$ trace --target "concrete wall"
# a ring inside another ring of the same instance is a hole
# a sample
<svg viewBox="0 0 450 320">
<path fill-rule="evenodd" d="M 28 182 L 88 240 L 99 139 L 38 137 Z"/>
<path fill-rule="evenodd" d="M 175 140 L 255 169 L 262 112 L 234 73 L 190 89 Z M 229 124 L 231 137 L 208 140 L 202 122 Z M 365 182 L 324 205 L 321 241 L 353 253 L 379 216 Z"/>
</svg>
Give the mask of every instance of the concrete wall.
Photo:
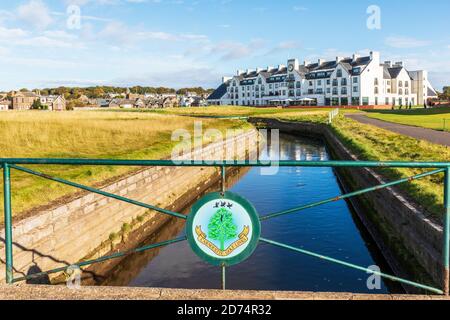
<svg viewBox="0 0 450 320">
<path fill-rule="evenodd" d="M 425 216 L 424 211 L 419 205 L 408 199 L 396 188 L 387 188 L 368 193 L 358 198 L 365 204 L 361 210 L 357 210 L 361 219 L 377 242 L 391 266 L 396 271 L 402 276 L 407 276 L 422 280 L 432 280 L 434 284 L 440 287 L 443 281 L 442 274 L 442 227 Z M 317 137 L 319 136 L 324 138 L 330 151 L 336 160 L 358 160 L 356 156 L 351 153 L 326 125 L 303 123 L 292 123 L 269 119 L 250 119 L 254 123 L 260 123 L 272 128 L 277 128 L 284 132 L 299 133 Z M 388 182 L 385 178 L 378 174 L 374 170 L 366 168 L 353 168 L 340 171 L 340 175 L 349 188 L 353 191 Z M 427 273 L 428 279 L 422 279 L 422 270 Z"/>
<path fill-rule="evenodd" d="M 147 209 L 92 193 L 86 193 L 77 199 L 38 213 L 31 217 L 13 224 L 13 245 L 14 274 L 16 278 L 31 272 L 35 273 L 39 269 L 43 271 L 72 264 L 89 255 L 105 241 L 109 239 L 111 233 L 120 231 L 124 223 L 129 223 L 134 219 L 145 214 L 146 222 L 166 218 L 162 214 L 151 211 L 149 214 Z M 196 188 L 218 172 L 218 168 L 182 167 L 146 167 L 101 189 L 103 190 L 139 201 L 165 208 L 170 208 L 171 204 Z M 219 160 L 224 158 L 224 148 L 235 149 L 237 159 L 245 159 L 249 152 L 252 156 L 256 155 L 258 134 L 256 129 L 222 142 L 214 143 L 193 152 L 183 158 L 210 160 Z M 0 281 L 4 281 L 5 273 L 4 228 L 0 233 Z"/>
</svg>

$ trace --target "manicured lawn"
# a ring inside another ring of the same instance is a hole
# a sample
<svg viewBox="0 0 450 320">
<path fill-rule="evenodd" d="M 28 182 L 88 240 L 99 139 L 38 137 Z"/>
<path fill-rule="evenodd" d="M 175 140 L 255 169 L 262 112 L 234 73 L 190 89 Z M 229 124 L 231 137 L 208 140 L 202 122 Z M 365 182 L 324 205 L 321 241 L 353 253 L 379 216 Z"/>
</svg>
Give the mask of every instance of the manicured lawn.
<svg viewBox="0 0 450 320">
<path fill-rule="evenodd" d="M 436 108 L 430 109 L 419 108 L 421 109 L 401 110 L 385 110 L 367 111 L 366 114 L 369 117 L 390 122 L 428 128 L 441 131 L 445 129 L 445 131 L 450 131 L 450 107 L 440 107 Z M 445 120 L 445 128 L 444 125 L 444 118 Z"/>
<path fill-rule="evenodd" d="M 177 142 L 171 142 L 171 133 L 177 129 L 185 129 L 192 133 L 195 118 L 166 114 L 146 113 L 80 111 L 56 113 L 41 111 L 29 111 L 25 112 L 5 112 L 0 115 L 0 158 L 10 157 L 87 158 L 144 159 L 160 159 L 169 157 L 173 147 Z M 12 170 L 12 200 L 14 216 L 18 216 L 21 212 L 39 205 L 44 205 L 57 198 L 79 191 L 73 188 Z M 111 178 L 137 169 L 126 167 L 96 166 L 28 166 L 48 174 L 89 185 L 94 185 Z M 204 129 L 213 128 L 223 131 L 230 128 L 251 128 L 246 121 L 221 119 L 202 119 Z M 3 219 L 3 205 L 0 205 L 0 224 Z M 0 197 L 3 202 L 3 188 L 0 188 Z M 0 177 L 0 186 L 4 183 Z"/>
</svg>

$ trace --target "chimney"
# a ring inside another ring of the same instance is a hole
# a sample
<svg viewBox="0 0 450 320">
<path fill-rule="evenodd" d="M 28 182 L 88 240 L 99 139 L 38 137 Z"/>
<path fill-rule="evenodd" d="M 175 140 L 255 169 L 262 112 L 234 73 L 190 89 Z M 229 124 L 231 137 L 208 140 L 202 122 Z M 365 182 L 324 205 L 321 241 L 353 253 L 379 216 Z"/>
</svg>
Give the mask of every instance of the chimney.
<svg viewBox="0 0 450 320">
<path fill-rule="evenodd" d="M 402 67 L 403 66 L 403 62 L 396 62 L 395 65 L 398 66 Z"/>
<path fill-rule="evenodd" d="M 267 66 L 267 70 L 268 72 L 274 68 L 271 66 Z"/>
<path fill-rule="evenodd" d="M 353 63 L 354 62 L 359 58 L 360 58 L 360 55 L 358 54 L 353 54 L 352 59 Z"/>
<path fill-rule="evenodd" d="M 319 58 L 318 60 L 318 64 L 319 66 L 323 64 L 325 61 L 324 59 Z"/>
<path fill-rule="evenodd" d="M 259 67 L 257 68 L 256 69 L 257 74 L 258 73 L 262 71 L 263 69 Z"/>
<path fill-rule="evenodd" d="M 278 69 L 279 71 L 283 69 L 284 67 L 285 69 L 285 65 L 281 64 L 278 66 Z"/>
<path fill-rule="evenodd" d="M 239 76 L 243 74 L 245 72 L 242 70 L 237 70 L 237 76 Z"/>
<path fill-rule="evenodd" d="M 309 62 L 311 61 L 305 60 L 303 64 L 305 66 L 307 66 L 311 63 Z"/>
<path fill-rule="evenodd" d="M 386 67 L 391 67 L 391 61 L 385 61 L 384 64 Z"/>
<path fill-rule="evenodd" d="M 344 59 L 343 57 L 337 56 L 336 59 L 336 63 L 338 63 Z"/>
</svg>

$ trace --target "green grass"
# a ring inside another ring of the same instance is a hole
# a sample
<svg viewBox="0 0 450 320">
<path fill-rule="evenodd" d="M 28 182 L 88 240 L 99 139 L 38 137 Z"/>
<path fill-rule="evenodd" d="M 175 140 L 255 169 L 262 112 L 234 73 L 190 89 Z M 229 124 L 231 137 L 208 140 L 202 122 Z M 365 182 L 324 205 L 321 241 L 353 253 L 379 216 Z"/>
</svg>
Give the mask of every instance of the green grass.
<svg viewBox="0 0 450 320">
<path fill-rule="evenodd" d="M 366 115 L 369 117 L 385 121 L 408 125 L 433 129 L 443 131 L 450 131 L 450 107 L 436 107 L 438 108 L 426 109 L 422 108 L 418 109 L 404 110 L 376 110 L 366 111 Z M 446 120 L 444 128 L 444 119 Z"/>
<path fill-rule="evenodd" d="M 171 141 L 171 133 L 178 128 L 193 132 L 195 118 L 167 114 L 87 111 L 57 113 L 37 111 L 27 112 L 5 112 L 0 119 L 0 158 L 14 157 L 61 158 L 146 159 L 161 159 L 169 157 L 173 148 L 179 142 Z M 16 171 L 12 169 L 12 201 L 13 217 L 20 217 L 25 211 L 79 191 L 78 189 Z M 100 166 L 54 166 L 28 166 L 36 170 L 68 180 L 91 186 L 98 186 L 104 181 L 138 169 L 134 167 Z M 202 119 L 203 129 L 214 128 L 223 132 L 227 129 L 247 129 L 252 127 L 244 121 L 220 119 Z M 3 206 L 0 206 L 0 225 L 3 220 Z M 3 199 L 3 188 L 0 188 L 0 198 Z M 4 182 L 1 174 L 0 185 Z"/>
</svg>

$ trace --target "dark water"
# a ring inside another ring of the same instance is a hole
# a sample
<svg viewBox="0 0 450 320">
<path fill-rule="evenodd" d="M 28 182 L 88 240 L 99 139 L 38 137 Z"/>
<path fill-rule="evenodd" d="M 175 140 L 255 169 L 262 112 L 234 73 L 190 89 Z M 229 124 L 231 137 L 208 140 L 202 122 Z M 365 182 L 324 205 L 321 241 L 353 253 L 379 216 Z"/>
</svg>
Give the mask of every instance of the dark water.
<svg viewBox="0 0 450 320">
<path fill-rule="evenodd" d="M 368 290 L 366 283 L 369 274 L 298 253 L 261 243 L 253 255 L 241 264 L 227 268 L 226 283 L 228 289 L 296 290 L 311 291 L 335 291 L 384 293 L 390 291 L 384 281 L 380 290 Z M 262 237 L 305 249 L 366 267 L 377 264 L 382 270 L 390 273 L 375 245 L 365 232 L 345 201 L 339 201 L 306 210 L 296 214 L 282 216 L 262 223 Z M 259 168 L 253 168 L 232 187 L 231 191 L 238 193 L 251 201 L 260 214 L 266 214 L 339 195 L 341 191 L 332 169 L 328 168 L 280 168 L 278 174 L 270 176 L 262 176 Z M 211 266 L 197 258 L 188 246 L 188 242 L 181 242 L 164 248 L 156 252 L 126 261 L 115 280 L 111 280 L 110 284 L 153 287 L 196 288 L 220 288 L 221 274 L 218 267 Z M 281 158 L 285 160 L 327 160 L 328 156 L 325 145 L 320 141 L 281 135 Z M 165 232 L 168 238 L 184 234 L 183 222 L 173 222 Z"/>
</svg>

